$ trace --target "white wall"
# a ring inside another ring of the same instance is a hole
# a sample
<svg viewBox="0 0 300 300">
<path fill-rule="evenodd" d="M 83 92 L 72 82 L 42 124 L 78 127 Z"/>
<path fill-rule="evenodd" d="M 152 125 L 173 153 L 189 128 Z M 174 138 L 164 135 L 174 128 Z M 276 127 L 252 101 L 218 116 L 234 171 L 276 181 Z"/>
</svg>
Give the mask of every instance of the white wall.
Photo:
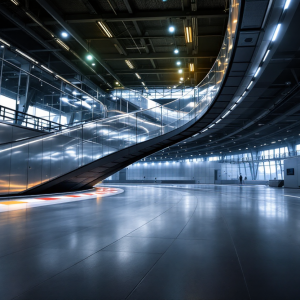
<svg viewBox="0 0 300 300">
<path fill-rule="evenodd" d="M 204 161 L 206 162 L 196 161 L 190 162 L 185 161 L 183 162 L 145 162 L 136 163 L 128 167 L 127 172 L 127 180 L 156 180 L 179 180 L 195 180 L 200 183 L 214 183 L 214 174 L 215 170 L 219 170 L 222 177 L 217 179 L 226 180 L 237 179 L 238 169 L 237 165 L 216 162 L 214 161 Z"/>
<path fill-rule="evenodd" d="M 284 160 L 284 187 L 289 188 L 299 188 L 300 186 L 300 158 L 298 157 L 294 157 L 296 158 L 288 158 Z M 290 168 L 294 168 L 294 175 L 287 175 L 287 169 Z"/>
</svg>

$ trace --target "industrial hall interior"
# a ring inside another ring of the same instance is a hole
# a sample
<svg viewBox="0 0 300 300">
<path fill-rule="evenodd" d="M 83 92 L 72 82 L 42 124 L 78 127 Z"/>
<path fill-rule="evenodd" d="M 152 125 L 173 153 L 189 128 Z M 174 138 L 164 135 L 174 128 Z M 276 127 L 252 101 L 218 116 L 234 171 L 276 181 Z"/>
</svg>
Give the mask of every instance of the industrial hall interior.
<svg viewBox="0 0 300 300">
<path fill-rule="evenodd" d="M 300 300 L 300 0 L 0 0 L 0 300 L 282 300 Z"/>
</svg>

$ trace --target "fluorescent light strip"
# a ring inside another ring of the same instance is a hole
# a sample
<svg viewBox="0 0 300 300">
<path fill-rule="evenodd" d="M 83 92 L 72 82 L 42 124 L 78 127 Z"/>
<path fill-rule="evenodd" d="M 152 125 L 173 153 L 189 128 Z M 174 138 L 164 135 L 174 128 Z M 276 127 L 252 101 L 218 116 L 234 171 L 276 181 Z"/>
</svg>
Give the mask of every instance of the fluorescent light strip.
<svg viewBox="0 0 300 300">
<path fill-rule="evenodd" d="M 185 27 L 185 33 L 186 43 L 191 43 L 192 41 L 192 31 L 191 27 Z"/>
<path fill-rule="evenodd" d="M 236 103 L 239 103 L 242 99 L 242 97 L 240 97 L 237 101 Z"/>
<path fill-rule="evenodd" d="M 141 82 L 144 87 L 145 85 L 145 83 L 143 82 Z"/>
<path fill-rule="evenodd" d="M 128 66 L 130 69 L 134 69 L 134 67 L 130 60 L 125 60 L 125 62 Z"/>
<path fill-rule="evenodd" d="M 290 4 L 291 0 L 286 0 L 284 8 L 284 10 L 288 9 L 288 8 Z"/>
<path fill-rule="evenodd" d="M 222 121 L 222 119 L 218 119 L 220 120 L 216 121 L 216 124 Z"/>
<path fill-rule="evenodd" d="M 253 81 L 251 81 L 247 88 L 248 90 L 250 88 L 253 83 Z"/>
<path fill-rule="evenodd" d="M 261 67 L 259 67 L 256 72 L 254 76 L 254 77 L 258 77 L 257 76 L 261 69 Z"/>
<path fill-rule="evenodd" d="M 238 104 L 234 104 L 230 109 L 230 110 L 234 110 L 237 105 Z"/>
<path fill-rule="evenodd" d="M 202 133 L 208 130 L 207 128 L 203 130 L 200 132 Z"/>
<path fill-rule="evenodd" d="M 51 73 L 53 73 L 53 71 L 52 71 L 43 65 L 41 65 L 42 68 Z"/>
<path fill-rule="evenodd" d="M 57 40 L 55 41 L 68 51 L 71 49 L 63 42 L 59 39 L 55 39 Z"/>
<path fill-rule="evenodd" d="M 194 72 L 194 63 L 190 63 L 189 66 L 189 68 L 190 72 Z"/>
<path fill-rule="evenodd" d="M 113 36 L 109 29 L 108 28 L 103 22 L 99 21 L 98 22 L 98 23 L 101 28 L 107 36 L 107 37 L 112 38 Z"/>
<path fill-rule="evenodd" d="M 11 2 L 18 6 L 19 4 L 20 3 L 16 0 L 11 0 Z"/>
<path fill-rule="evenodd" d="M 26 54 L 21 51 L 17 49 L 15 51 L 23 56 L 33 62 L 37 64 L 38 64 L 38 61 L 37 61 Z"/>
<path fill-rule="evenodd" d="M 2 43 L 9 47 L 10 47 L 10 44 L 2 39 L 0 39 L 0 43 Z"/>
<path fill-rule="evenodd" d="M 268 50 L 265 55 L 263 59 L 263 63 L 265 61 L 270 51 L 271 50 Z"/>
<path fill-rule="evenodd" d="M 139 79 L 141 79 L 140 75 L 137 73 L 135 73 L 136 77 Z"/>
<path fill-rule="evenodd" d="M 208 127 L 211 128 L 216 125 L 214 124 L 213 124 Z"/>
<path fill-rule="evenodd" d="M 246 92 L 245 90 L 244 93 L 243 92 L 242 97 L 245 96 Z"/>
<path fill-rule="evenodd" d="M 224 114 L 222 118 L 225 118 L 231 111 L 230 110 L 228 111 Z"/>
<path fill-rule="evenodd" d="M 279 32 L 281 25 L 282 24 L 278 24 L 276 28 L 275 32 L 273 36 L 272 41 L 275 41 Z"/>
<path fill-rule="evenodd" d="M 60 79 L 66 83 L 71 84 L 70 82 L 59 75 L 54 76 Z"/>
</svg>

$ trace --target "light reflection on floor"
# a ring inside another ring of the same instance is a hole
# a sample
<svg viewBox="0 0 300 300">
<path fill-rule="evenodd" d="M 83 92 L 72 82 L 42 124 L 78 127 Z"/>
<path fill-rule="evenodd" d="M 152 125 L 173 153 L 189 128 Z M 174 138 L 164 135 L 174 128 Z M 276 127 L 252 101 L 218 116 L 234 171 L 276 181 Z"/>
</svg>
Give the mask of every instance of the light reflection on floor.
<svg viewBox="0 0 300 300">
<path fill-rule="evenodd" d="M 124 192 L 124 190 L 117 188 L 102 187 L 98 187 L 94 189 L 87 192 L 80 192 L 72 194 L 55 194 L 54 196 L 44 195 L 37 196 L 28 198 L 23 198 L 11 197 L 10 199 L 0 200 L 0 213 L 13 210 L 26 209 L 41 206 L 57 204 L 69 202 L 87 200 L 93 198 L 97 198 L 110 196 L 122 193 Z"/>
</svg>

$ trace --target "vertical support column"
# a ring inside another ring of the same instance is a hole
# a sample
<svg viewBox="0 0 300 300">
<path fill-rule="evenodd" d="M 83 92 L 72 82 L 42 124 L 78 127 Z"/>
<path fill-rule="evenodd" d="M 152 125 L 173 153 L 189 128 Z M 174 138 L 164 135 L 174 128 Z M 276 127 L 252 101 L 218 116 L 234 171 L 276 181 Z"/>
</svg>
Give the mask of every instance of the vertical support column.
<svg viewBox="0 0 300 300">
<path fill-rule="evenodd" d="M 26 71 L 30 73 L 31 67 L 32 65 L 29 63 L 25 63 L 27 64 L 22 64 L 21 67 L 19 75 L 18 88 L 17 101 L 16 110 L 15 123 L 19 125 L 23 123 L 25 115 L 23 114 L 19 114 L 18 116 L 18 111 L 21 112 L 26 113 L 28 110 L 31 98 L 28 93 L 29 87 L 30 76 L 28 74 L 24 73 L 27 78 L 26 77 L 25 89 L 25 93 L 21 95 L 20 94 L 20 89 L 22 73 L 22 70 Z"/>
</svg>

